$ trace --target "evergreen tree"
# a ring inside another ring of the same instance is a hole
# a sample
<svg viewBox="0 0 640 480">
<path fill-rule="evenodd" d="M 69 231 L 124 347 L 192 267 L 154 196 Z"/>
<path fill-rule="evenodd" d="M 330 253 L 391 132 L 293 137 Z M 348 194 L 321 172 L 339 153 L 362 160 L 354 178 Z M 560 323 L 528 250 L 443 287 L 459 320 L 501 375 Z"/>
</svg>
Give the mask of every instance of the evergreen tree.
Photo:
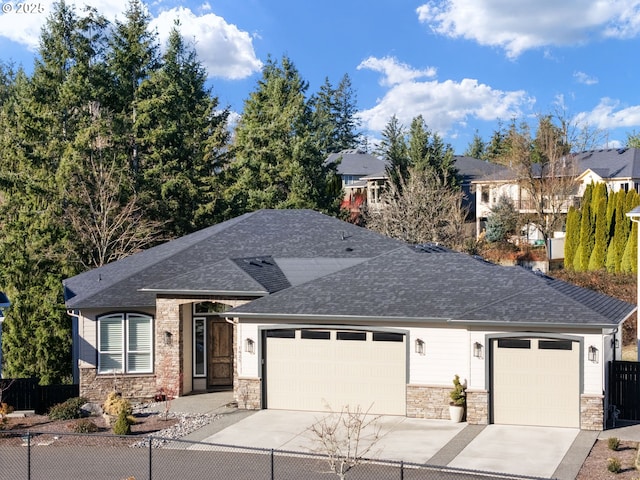
<svg viewBox="0 0 640 480">
<path fill-rule="evenodd" d="M 607 242 L 606 207 L 606 196 L 599 194 L 593 198 L 597 198 L 597 203 L 595 221 L 595 235 L 594 246 L 589 261 L 588 270 L 593 271 L 603 269 L 605 265 Z M 604 184 L 598 184 L 601 185 L 604 187 Z M 600 189 L 597 187 L 596 191 Z"/>
<path fill-rule="evenodd" d="M 117 20 L 112 33 L 109 38 L 109 47 L 106 57 L 106 63 L 113 82 L 109 106 L 114 115 L 115 136 L 127 149 L 131 171 L 137 176 L 139 172 L 139 156 L 138 147 L 134 133 L 137 120 L 137 105 L 139 98 L 139 88 L 142 81 L 148 78 L 158 67 L 159 63 L 157 37 L 149 28 L 151 18 L 145 6 L 138 0 L 129 0 L 128 7 L 124 15 L 124 21 Z M 143 179 L 138 178 L 138 183 Z"/>
<path fill-rule="evenodd" d="M 409 131 L 408 146 L 408 152 L 409 164 L 419 170 L 431 169 L 441 180 L 444 185 L 458 186 L 457 171 L 454 164 L 453 150 L 450 145 L 444 143 L 439 135 L 429 130 L 421 115 L 419 115 L 412 120 L 411 126 Z"/>
<path fill-rule="evenodd" d="M 630 233 L 627 241 L 621 262 L 620 272 L 629 273 L 637 274 L 638 260 L 637 254 L 638 244 L 638 223 L 633 221 Z"/>
<path fill-rule="evenodd" d="M 464 153 L 465 156 L 468 156 L 473 158 L 485 160 L 487 156 L 486 151 L 488 146 L 482 139 L 479 134 L 477 129 L 471 142 Z"/>
<path fill-rule="evenodd" d="M 614 194 L 613 199 L 616 203 L 615 210 L 615 223 L 614 234 L 610 242 L 609 248 L 611 251 L 611 256 L 607 258 L 606 267 L 609 272 L 620 272 L 620 265 L 625 246 L 627 241 L 630 228 L 629 221 L 626 216 L 626 212 L 625 205 L 626 195 L 623 190 L 619 190 Z"/>
<path fill-rule="evenodd" d="M 580 241 L 580 227 L 581 221 L 580 216 L 580 212 L 572 206 L 567 213 L 564 253 L 564 268 L 572 270 L 574 267 L 574 261 Z"/>
<path fill-rule="evenodd" d="M 313 208 L 337 214 L 341 191 L 336 188 L 336 178 L 335 165 L 325 165 L 324 157 L 318 149 L 311 128 L 311 110 L 305 96 L 308 86 L 288 57 L 283 57 L 281 65 L 269 58 L 256 91 L 252 92 L 244 107 L 244 113 L 237 127 L 233 149 L 235 158 L 225 175 L 226 186 L 227 217 L 262 208 Z"/>
<path fill-rule="evenodd" d="M 511 199 L 505 195 L 499 197 L 497 203 L 490 209 L 490 213 L 487 218 L 486 227 L 486 240 L 489 242 L 497 242 L 506 240 L 510 234 L 515 233 L 517 226 L 518 214 Z"/>
<path fill-rule="evenodd" d="M 578 260 L 576 271 L 584 271 L 588 270 L 589 262 L 594 244 L 594 230 L 592 216 L 591 212 L 592 208 L 592 204 L 591 200 L 594 187 L 594 183 L 590 183 L 587 187 L 583 196 L 580 235 L 580 257 Z"/>
<path fill-rule="evenodd" d="M 410 164 L 405 137 L 405 129 L 399 121 L 397 117 L 393 115 L 381 133 L 381 140 L 376 150 L 378 155 L 387 161 L 387 173 L 389 177 L 389 181 L 394 184 L 399 192 L 401 187 L 401 178 L 406 180 Z"/>
<path fill-rule="evenodd" d="M 162 222 L 165 236 L 170 238 L 185 235 L 212 222 L 210 202 L 215 202 L 215 193 L 208 189 L 216 171 L 224 166 L 223 158 L 228 136 L 226 126 L 228 111 L 216 112 L 218 101 L 206 86 L 206 72 L 197 58 L 194 49 L 186 45 L 178 30 L 174 27 L 170 34 L 161 67 L 150 73 L 149 79 L 143 80 L 138 90 L 137 117 L 134 127 L 135 141 L 139 148 L 139 183 L 138 192 L 151 220 Z"/>
</svg>

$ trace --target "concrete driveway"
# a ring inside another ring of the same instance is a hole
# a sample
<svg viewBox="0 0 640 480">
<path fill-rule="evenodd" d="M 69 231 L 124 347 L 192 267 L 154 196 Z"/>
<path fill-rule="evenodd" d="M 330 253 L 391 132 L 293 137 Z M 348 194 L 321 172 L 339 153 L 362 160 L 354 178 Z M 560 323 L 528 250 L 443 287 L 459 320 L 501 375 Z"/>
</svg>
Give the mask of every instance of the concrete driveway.
<svg viewBox="0 0 640 480">
<path fill-rule="evenodd" d="M 393 416 L 381 416 L 378 421 L 381 437 L 366 457 L 417 463 L 426 463 L 468 469 L 548 478 L 558 474 L 558 469 L 580 433 L 580 429 L 496 425 L 480 426 L 455 423 L 445 420 L 430 420 Z M 208 443 L 303 452 L 323 453 L 309 428 L 324 418 L 327 413 L 272 410 L 261 410 L 202 440 Z M 570 478 L 577 473 L 572 471 L 566 476 Z M 372 431 L 366 431 L 363 436 L 367 437 Z M 203 445 L 197 445 L 192 448 L 201 449 Z"/>
</svg>

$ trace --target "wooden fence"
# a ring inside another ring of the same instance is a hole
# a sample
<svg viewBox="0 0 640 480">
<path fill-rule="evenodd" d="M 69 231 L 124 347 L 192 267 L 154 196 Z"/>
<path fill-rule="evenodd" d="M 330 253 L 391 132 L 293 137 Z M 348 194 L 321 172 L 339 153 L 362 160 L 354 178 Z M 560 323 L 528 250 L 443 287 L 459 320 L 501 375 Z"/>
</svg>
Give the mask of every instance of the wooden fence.
<svg viewBox="0 0 640 480">
<path fill-rule="evenodd" d="M 617 418 L 623 420 L 640 421 L 640 362 L 620 361 L 615 361 L 609 363 L 609 404 L 617 409 Z"/>
<path fill-rule="evenodd" d="M 47 412 L 51 406 L 61 403 L 70 398 L 79 396 L 79 384 L 63 385 L 39 385 L 39 380 L 36 378 L 24 378 L 22 379 L 0 379 L 0 390 L 2 390 L 2 402 L 11 406 L 16 410 L 32 410 L 39 414 L 43 414 Z"/>
</svg>

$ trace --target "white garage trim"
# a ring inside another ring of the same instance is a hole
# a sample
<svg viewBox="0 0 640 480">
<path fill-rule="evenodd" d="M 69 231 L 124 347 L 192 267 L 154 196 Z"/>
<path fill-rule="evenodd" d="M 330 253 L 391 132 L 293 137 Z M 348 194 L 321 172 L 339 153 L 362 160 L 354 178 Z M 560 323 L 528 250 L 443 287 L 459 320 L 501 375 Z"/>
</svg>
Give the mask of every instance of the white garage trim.
<svg viewBox="0 0 640 480">
<path fill-rule="evenodd" d="M 491 350 L 490 379 L 492 423 L 501 424 L 551 426 L 580 428 L 580 395 L 582 388 L 582 339 L 559 336 L 521 336 L 494 338 L 490 339 Z"/>
<path fill-rule="evenodd" d="M 337 411 L 348 405 L 351 409 L 359 406 L 364 410 L 370 409 L 370 413 L 400 415 L 406 415 L 407 353 L 407 332 L 384 330 L 332 328 L 319 328 L 315 326 L 271 329 L 265 327 L 262 334 L 263 386 L 263 404 L 266 408 L 317 411 Z"/>
</svg>

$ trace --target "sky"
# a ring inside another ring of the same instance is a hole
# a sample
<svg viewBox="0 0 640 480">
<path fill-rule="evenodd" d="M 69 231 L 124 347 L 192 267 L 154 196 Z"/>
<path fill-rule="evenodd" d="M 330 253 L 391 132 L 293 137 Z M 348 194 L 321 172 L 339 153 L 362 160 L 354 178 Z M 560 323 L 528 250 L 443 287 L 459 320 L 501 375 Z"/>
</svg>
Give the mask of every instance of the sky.
<svg viewBox="0 0 640 480">
<path fill-rule="evenodd" d="M 363 133 L 375 140 L 394 114 L 406 128 L 414 117 L 422 115 L 429 128 L 443 137 L 459 155 L 465 152 L 476 132 L 487 142 L 494 131 L 515 119 L 535 125 L 538 115 L 559 114 L 577 128 L 599 129 L 605 133 L 598 147 L 615 148 L 625 145 L 628 134 L 640 134 L 640 0 L 322 0 L 229 0 L 189 1 L 157 0 L 146 4 L 153 19 L 151 25 L 163 44 L 176 19 L 180 20 L 182 36 L 192 43 L 209 76 L 209 85 L 222 104 L 239 115 L 249 94 L 256 90 L 262 67 L 269 57 L 279 61 L 286 55 L 309 84 L 309 94 L 317 92 L 327 78 L 335 87 L 347 73 L 354 89 Z M 52 0 L 23 3 L 0 0 L 0 60 L 21 65 L 29 72 L 37 55 L 40 30 L 52 8 Z M 127 6 L 127 0 L 91 0 L 91 5 L 110 20 L 120 19 Z M 68 0 L 81 15 L 85 1 Z"/>
</svg>

